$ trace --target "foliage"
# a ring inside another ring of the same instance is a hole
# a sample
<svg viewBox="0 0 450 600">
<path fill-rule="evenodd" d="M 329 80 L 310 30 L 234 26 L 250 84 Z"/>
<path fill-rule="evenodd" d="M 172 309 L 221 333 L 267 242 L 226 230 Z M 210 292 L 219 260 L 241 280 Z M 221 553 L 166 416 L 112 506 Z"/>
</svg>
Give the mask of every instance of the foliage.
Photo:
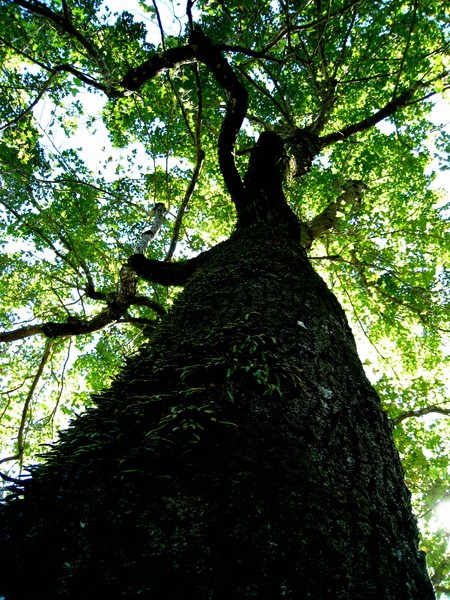
<svg viewBox="0 0 450 600">
<path fill-rule="evenodd" d="M 0 43 L 1 79 L 0 112 L 0 203 L 2 212 L 0 318 L 5 333 L 47 322 L 86 321 L 103 309 L 117 291 L 121 264 L 132 254 L 135 241 L 151 220 L 154 203 L 164 201 L 168 212 L 162 229 L 148 254 L 163 261 L 180 220 L 176 259 L 192 256 L 230 235 L 236 218 L 217 162 L 217 146 L 227 98 L 208 67 L 191 59 L 142 82 L 137 91 L 129 94 L 122 84 L 129 73 L 154 55 L 188 45 L 188 12 L 223 53 L 249 92 L 248 111 L 236 144 L 237 169 L 246 165 L 249 150 L 262 131 L 290 132 L 306 126 L 324 141 L 308 175 L 286 180 L 285 189 L 290 205 L 304 222 L 312 219 L 340 195 L 349 181 L 364 181 L 366 195 L 340 203 L 338 217 L 309 250 L 310 258 L 343 305 L 352 324 L 368 372 L 395 424 L 396 438 L 419 515 L 424 515 L 425 544 L 431 553 L 436 586 L 444 593 L 450 586 L 448 545 L 442 533 L 431 535 L 434 506 L 448 496 L 449 467 L 448 429 L 449 301 L 450 295 L 448 201 L 436 185 L 437 169 L 448 169 L 449 136 L 435 112 L 448 101 L 450 27 L 445 0 L 391 0 L 375 4 L 363 0 L 304 3 L 200 0 L 183 7 L 171 2 L 139 3 L 141 13 L 114 10 L 113 3 L 90 0 L 80 3 L 13 0 L 3 3 Z M 158 317 L 148 306 L 132 305 L 120 320 L 95 333 L 50 340 L 41 334 L 5 343 L 2 349 L 2 439 L 4 467 L 33 458 L 67 420 L 89 403 L 88 393 L 105 387 L 125 356 L 137 349 Z M 178 289 L 140 283 L 139 292 L 168 309 Z M 205 156 L 194 193 L 187 194 L 201 150 Z M 275 386 L 262 364 L 257 372 L 265 386 Z M 368 121 L 384 108 L 387 113 Z"/>
</svg>

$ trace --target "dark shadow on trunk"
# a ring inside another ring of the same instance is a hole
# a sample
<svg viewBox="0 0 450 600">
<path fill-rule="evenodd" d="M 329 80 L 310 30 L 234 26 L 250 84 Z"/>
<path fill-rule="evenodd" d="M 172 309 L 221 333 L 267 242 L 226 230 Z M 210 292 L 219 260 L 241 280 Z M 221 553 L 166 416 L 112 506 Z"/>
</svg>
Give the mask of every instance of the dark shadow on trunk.
<svg viewBox="0 0 450 600">
<path fill-rule="evenodd" d="M 25 486 L 25 498 L 13 500 L 3 508 L 1 590 L 7 600 L 80 598 L 255 599 L 296 598 L 370 600 L 430 600 L 435 597 L 427 576 L 424 557 L 417 549 L 417 531 L 390 425 L 377 396 L 365 376 L 344 313 L 332 293 L 313 270 L 290 224 L 278 219 L 245 227 L 205 256 L 170 313 L 138 356 L 131 357 L 110 389 L 97 398 L 97 406 L 75 420 L 44 465 L 33 469 L 33 477 Z"/>
</svg>

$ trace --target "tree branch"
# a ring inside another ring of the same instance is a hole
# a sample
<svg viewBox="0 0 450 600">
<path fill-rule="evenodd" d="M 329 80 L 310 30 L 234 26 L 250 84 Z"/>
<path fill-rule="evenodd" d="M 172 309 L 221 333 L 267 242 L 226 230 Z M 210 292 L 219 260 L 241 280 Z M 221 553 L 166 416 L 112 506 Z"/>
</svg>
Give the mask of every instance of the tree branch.
<svg viewBox="0 0 450 600">
<path fill-rule="evenodd" d="M 269 55 L 263 52 L 257 51 L 237 45 L 219 44 L 217 46 L 218 50 L 226 52 L 240 53 L 253 58 L 257 59 L 261 59 L 276 63 L 281 65 L 285 64 L 285 60 L 276 58 Z M 246 64 L 248 64 L 253 61 L 247 61 Z"/>
<path fill-rule="evenodd" d="M 145 296 L 136 296 L 130 304 L 130 306 L 139 306 L 146 307 L 151 309 L 160 316 L 164 316 L 167 312 L 161 305 L 156 302 Z M 138 318 L 134 319 L 134 320 L 138 320 Z M 130 321 L 133 321 L 131 318 Z"/>
<path fill-rule="evenodd" d="M 103 328 L 110 323 L 118 321 L 132 304 L 152 307 L 159 314 L 166 311 L 157 304 L 148 299 L 141 297 L 136 298 L 136 289 L 138 276 L 137 271 L 131 264 L 130 260 L 120 269 L 120 285 L 118 294 L 113 296 L 108 303 L 108 307 L 87 321 L 71 317 L 66 323 L 45 323 L 42 332 L 48 337 L 52 338 L 91 333 Z M 151 228 L 143 234 L 137 246 L 139 253 L 135 255 L 146 260 L 143 254 L 150 241 L 152 241 L 159 231 L 164 216 L 165 208 L 164 204 L 158 203 L 154 210 L 154 218 Z M 96 292 L 91 281 L 88 277 L 87 291 L 91 296 L 108 300 L 108 295 Z"/>
<path fill-rule="evenodd" d="M 443 586 L 439 585 L 435 585 L 434 588 L 436 592 L 438 592 L 446 594 L 448 596 L 450 596 L 450 588 L 448 587 Z"/>
<path fill-rule="evenodd" d="M 413 4 L 413 8 L 411 22 L 408 28 L 405 47 L 402 56 L 398 70 L 397 77 L 393 92 L 393 98 L 396 94 L 401 76 L 406 58 L 410 47 L 412 33 L 414 28 L 417 12 L 417 0 Z"/>
<path fill-rule="evenodd" d="M 138 67 L 130 69 L 120 83 L 125 89 L 124 95 L 137 90 L 149 79 L 167 69 L 183 64 L 199 61 L 207 65 L 219 84 L 225 91 L 227 98 L 226 112 L 219 135 L 218 148 L 219 165 L 227 188 L 234 202 L 242 201 L 244 187 L 234 160 L 234 150 L 236 139 L 247 110 L 248 94 L 231 67 L 214 44 L 198 27 L 194 27 L 189 39 L 189 45 L 175 48 L 170 48 L 153 56 Z"/>
<path fill-rule="evenodd" d="M 78 69 L 72 66 L 67 64 L 62 64 L 64 65 L 59 65 L 54 68 L 55 71 L 62 72 L 62 71 L 71 73 L 76 77 L 85 83 L 99 90 L 112 97 L 118 97 L 120 96 L 119 92 L 113 91 L 106 86 L 100 83 L 88 76 L 83 73 Z"/>
<path fill-rule="evenodd" d="M 57 70 L 55 69 L 48 78 L 40 91 L 33 102 L 24 110 L 16 117 L 4 125 L 0 127 L 0 132 L 11 126 L 15 124 L 25 116 L 30 113 L 37 104 L 49 87 L 52 81 L 57 75 Z"/>
<path fill-rule="evenodd" d="M 76 317 L 69 317 L 67 322 L 50 322 L 26 327 L 11 331 L 0 333 L 0 342 L 10 342 L 15 341 L 36 335 L 42 334 L 51 339 L 92 333 L 118 320 L 126 311 L 135 299 L 137 276 L 134 272 L 128 265 L 124 265 L 120 272 L 120 290 L 115 299 L 111 302 L 107 308 L 88 320 Z M 94 292 L 95 298 L 104 300 L 107 295 L 102 293 Z M 143 306 L 145 302 L 138 300 L 135 304 Z M 145 305 L 154 308 L 153 304 L 150 306 L 151 301 L 148 301 Z M 163 309 L 157 304 L 159 315 Z"/>
<path fill-rule="evenodd" d="M 137 90 L 148 80 L 168 69 L 184 64 L 196 62 L 196 58 L 192 47 L 190 45 L 171 48 L 156 54 L 146 61 L 137 67 L 130 69 L 126 74 L 119 85 L 125 88 L 124 94 L 127 95 Z"/>
<path fill-rule="evenodd" d="M 311 167 L 312 162 L 314 158 L 320 151 L 320 138 L 308 130 L 300 129 L 296 129 L 293 133 L 289 132 L 284 138 L 285 148 L 290 160 L 289 169 L 289 175 L 293 177 L 300 177 L 307 173 Z"/>
<path fill-rule="evenodd" d="M 137 254 L 145 254 L 146 249 L 151 241 L 155 238 L 159 231 L 163 221 L 166 209 L 164 203 L 157 203 L 154 208 L 154 219 L 150 229 L 146 230 L 141 236 L 139 240 L 136 245 L 135 252 Z"/>
<path fill-rule="evenodd" d="M 320 237 L 327 231 L 334 227 L 338 221 L 337 212 L 340 208 L 342 204 L 349 204 L 360 201 L 367 187 L 362 181 L 356 180 L 348 180 L 342 187 L 344 191 L 336 200 L 332 202 L 320 213 L 308 222 L 301 224 L 301 236 L 300 243 L 306 250 L 310 249 L 314 240 Z"/>
<path fill-rule="evenodd" d="M 173 263 L 164 262 L 152 259 L 148 259 L 141 254 L 135 254 L 128 259 L 128 265 L 136 272 L 138 276 L 147 281 L 154 283 L 158 283 L 165 286 L 184 286 L 187 281 L 201 264 L 206 253 L 203 253 L 191 259 Z"/>
<path fill-rule="evenodd" d="M 17 440 L 17 454 L 1 459 L 0 464 L 15 460 L 22 460 L 24 449 L 24 435 L 30 403 L 37 385 L 41 376 L 46 363 L 49 357 L 53 344 L 53 340 L 47 340 L 45 348 L 37 371 L 34 377 L 23 406 L 21 420 Z M 6 475 L 1 478 L 6 479 Z"/>
<path fill-rule="evenodd" d="M 19 460 L 21 460 L 24 452 L 24 433 L 31 400 L 38 383 L 42 375 L 45 365 L 46 364 L 53 346 L 53 340 L 47 340 L 45 348 L 37 371 L 34 377 L 28 393 L 23 407 L 21 421 L 17 438 L 18 456 Z"/>
<path fill-rule="evenodd" d="M 36 227 L 25 220 L 23 215 L 17 211 L 7 202 L 0 200 L 0 204 L 1 204 L 19 220 L 17 221 L 22 221 L 28 229 L 43 239 L 46 243 L 61 260 L 66 263 L 74 270 L 77 275 L 79 274 L 78 268 L 75 262 L 72 261 L 66 253 L 66 255 L 59 251 L 55 246 L 48 235 L 43 232 L 41 228 Z M 35 203 L 35 206 L 38 208 L 39 212 L 42 212 L 39 204 Z M 32 193 L 30 193 L 30 200 L 34 199 Z"/>
<path fill-rule="evenodd" d="M 89 56 L 97 66 L 106 84 L 106 92 L 115 95 L 114 91 L 113 78 L 108 66 L 104 58 L 92 42 L 74 27 L 65 3 L 62 15 L 56 13 L 40 2 L 29 2 L 26 0 L 13 0 L 13 3 L 31 12 L 42 16 L 73 37 L 82 45 L 87 52 Z"/>
<path fill-rule="evenodd" d="M 43 333 L 44 333 L 44 324 L 39 324 L 25 327 L 10 331 L 0 333 L 0 342 L 10 342 L 15 341 Z"/>
<path fill-rule="evenodd" d="M 48 322 L 44 324 L 42 333 L 50 338 L 66 337 L 73 335 L 81 335 L 91 333 L 101 329 L 110 324 L 119 320 L 127 310 L 131 304 L 135 296 L 137 280 L 137 276 L 133 269 L 127 264 L 124 264 L 120 272 L 120 287 L 119 292 L 113 302 L 106 308 L 90 319 L 86 320 L 75 317 L 70 317 L 67 322 L 63 323 Z"/>
<path fill-rule="evenodd" d="M 196 185 L 204 162 L 205 154 L 202 149 L 197 157 L 197 161 L 188 187 L 178 210 L 174 225 L 172 237 L 169 249 L 164 260 L 168 263 L 171 260 L 175 251 L 179 236 L 183 217 Z"/>
<path fill-rule="evenodd" d="M 246 78 L 248 82 L 262 94 L 267 97 L 280 112 L 285 119 L 287 123 L 291 123 L 292 119 L 290 115 L 286 112 L 284 108 L 267 89 L 258 83 L 256 81 L 250 74 L 245 71 L 245 69 L 239 68 L 239 72 L 242 76 Z M 262 119 L 256 117 L 254 120 L 261 123 Z"/>
<path fill-rule="evenodd" d="M 314 118 L 312 124 L 309 128 L 312 134 L 318 135 L 323 129 L 335 104 L 337 100 L 336 91 L 337 81 L 333 79 L 328 79 L 319 89 L 319 93 L 321 97 L 321 101 L 319 109 Z"/>
<path fill-rule="evenodd" d="M 398 415 L 392 419 L 392 424 L 396 425 L 407 418 L 412 417 L 419 417 L 428 414 L 432 413 L 436 413 L 448 416 L 450 415 L 450 409 L 441 408 L 435 405 L 416 410 L 405 411 L 405 412 Z"/>
<path fill-rule="evenodd" d="M 49 72 L 53 72 L 53 68 L 39 61 L 27 53 L 20 49 L 15 47 L 4 38 L 0 35 L 0 42 L 21 56 L 25 57 L 28 60 L 34 64 L 36 64 L 43 69 Z"/>
<path fill-rule="evenodd" d="M 144 297 L 136 297 L 136 288 L 138 275 L 131 265 L 130 261 L 122 266 L 120 276 L 119 292 L 115 294 L 109 294 L 95 291 L 93 281 L 87 266 L 82 260 L 81 262 L 87 278 L 86 292 L 89 297 L 107 302 L 109 306 L 88 320 L 70 316 L 66 322 L 51 322 L 22 328 L 12 331 L 0 333 L 0 342 L 10 342 L 39 334 L 43 334 L 49 338 L 55 338 L 87 334 L 103 328 L 109 324 L 118 321 L 126 312 L 130 305 L 145 306 L 151 308 L 160 315 L 165 314 L 165 310 L 157 303 Z M 134 256 L 140 256 L 146 261 L 142 254 L 150 241 L 157 235 L 161 225 L 165 209 L 164 204 L 160 203 L 155 206 L 155 216 L 151 228 L 143 234 L 138 246 L 141 253 Z M 63 242 L 74 252 L 76 251 L 64 237 Z"/>
<path fill-rule="evenodd" d="M 198 99 L 198 107 L 195 128 L 194 140 L 196 145 L 197 155 L 196 164 L 190 182 L 180 206 L 178 210 L 174 225 L 170 246 L 165 258 L 165 262 L 170 262 L 175 251 L 178 240 L 183 218 L 191 198 L 200 175 L 205 157 L 205 153 L 202 149 L 201 132 L 203 113 L 203 99 L 198 64 L 192 67 L 194 73 L 196 84 Z"/>
<path fill-rule="evenodd" d="M 288 27 L 281 29 L 265 47 L 261 52 L 265 53 L 273 47 L 287 35 L 289 35 L 314 28 L 323 23 L 335 17 L 343 14 L 348 10 L 359 4 L 362 0 L 352 0 L 350 3 L 339 9 L 331 13 L 327 13 L 326 15 L 308 23 L 300 25 Z M 299 13 L 293 15 L 295 18 Z M 306 5 L 310 3 L 307 1 Z"/>
<path fill-rule="evenodd" d="M 425 84 L 420 82 L 416 82 L 409 88 L 403 92 L 396 98 L 387 104 L 381 109 L 374 114 L 358 123 L 349 126 L 340 131 L 329 134 L 320 138 L 320 146 L 322 149 L 338 141 L 343 140 L 357 133 L 359 133 L 370 128 L 403 107 L 407 106 L 418 89 L 423 88 Z"/>
<path fill-rule="evenodd" d="M 211 40 L 196 26 L 188 39 L 198 59 L 209 67 L 215 78 L 226 94 L 227 98 L 226 113 L 220 131 L 218 143 L 218 156 L 220 169 L 227 188 L 235 204 L 243 202 L 244 188 L 242 181 L 234 161 L 234 149 L 237 137 L 243 121 L 246 115 L 248 102 L 248 92 L 241 83 L 234 71 Z"/>
</svg>

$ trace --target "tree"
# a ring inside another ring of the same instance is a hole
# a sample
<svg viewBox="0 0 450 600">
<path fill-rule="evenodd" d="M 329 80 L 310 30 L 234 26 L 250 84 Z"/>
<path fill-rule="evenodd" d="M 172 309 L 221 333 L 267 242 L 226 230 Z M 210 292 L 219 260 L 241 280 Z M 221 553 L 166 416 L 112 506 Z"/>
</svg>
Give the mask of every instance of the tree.
<svg viewBox="0 0 450 600">
<path fill-rule="evenodd" d="M 447 273 L 444 266 L 446 213 L 425 169 L 434 155 L 444 157 L 448 142 L 445 131 L 431 145 L 431 100 L 448 88 L 448 28 L 444 3 L 420 1 L 408 7 L 397 1 L 375 6 L 356 1 L 311 5 L 226 3 L 188 2 L 186 27 L 177 35 L 165 34 L 159 7 L 143 7 L 158 21 L 163 39 L 158 50 L 145 40 L 145 27 L 128 13 L 112 15 L 93 2 L 80 7 L 18 0 L 5 4 L 5 24 L 1 40 L 4 67 L 2 202 L 8 216 L 7 234 L 30 240 L 38 262 L 14 249 L 6 265 L 10 272 L 5 306 L 20 294 L 39 320 L 27 326 L 5 328 L 4 342 L 45 336 L 47 341 L 19 418 L 14 459 L 23 459 L 29 425 L 33 393 L 60 340 L 93 332 L 115 322 L 142 326 L 148 339 L 108 389 L 95 398 L 95 406 L 76 419 L 40 465 L 31 468 L 32 479 L 16 480 L 3 512 L 4 591 L 8 600 L 28 597 L 26 574 L 37 583 L 37 598 L 94 597 L 107 591 L 115 597 L 221 597 L 433 598 L 388 418 L 365 376 L 342 308 L 310 265 L 325 262 L 327 282 L 355 311 L 355 319 L 378 349 L 392 342 L 396 374 L 407 381 L 408 396 L 395 381 L 380 376 L 378 384 L 397 424 L 432 411 L 447 415 L 447 405 L 430 400 L 444 385 Z M 116 148 L 139 141 L 155 162 L 152 172 L 136 181 L 117 172 L 112 182 L 94 177 L 73 149 L 52 155 L 44 148 L 33 108 L 47 94 L 67 135 L 85 115 L 78 92 L 87 85 L 109 97 L 102 114 Z M 409 463 L 412 484 L 434 483 L 420 499 L 427 508 L 443 495 L 447 464 L 438 453 L 428 472 L 413 479 L 421 457 Z M 160 297 L 164 286 L 186 287 L 158 325 L 144 311 L 166 312 L 160 301 L 136 293 L 137 276 L 151 283 Z M 158 200 L 149 234 L 133 255 L 130 230 L 137 223 L 141 198 Z M 161 224 L 164 194 L 177 208 L 167 252 L 164 237 L 152 241 L 152 259 L 142 254 Z M 182 230 L 195 251 L 203 250 L 206 242 L 229 237 L 209 250 L 171 262 Z M 424 430 L 414 425 L 398 438 L 401 451 Z M 433 582 L 445 589 L 442 553 L 433 566 Z M 100 313 L 91 313 L 94 302 L 106 305 Z M 113 279 L 120 270 L 119 287 L 113 292 Z M 166 156 L 166 170 L 157 163 Z"/>
</svg>

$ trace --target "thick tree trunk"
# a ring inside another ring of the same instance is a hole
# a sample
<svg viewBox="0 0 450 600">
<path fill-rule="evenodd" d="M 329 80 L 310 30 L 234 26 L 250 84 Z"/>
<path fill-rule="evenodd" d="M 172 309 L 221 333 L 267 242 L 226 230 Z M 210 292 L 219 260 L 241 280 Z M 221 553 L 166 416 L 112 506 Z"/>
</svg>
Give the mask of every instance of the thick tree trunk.
<svg viewBox="0 0 450 600">
<path fill-rule="evenodd" d="M 434 598 L 422 554 L 417 549 L 417 532 L 399 459 L 392 440 L 391 426 L 361 366 L 349 326 L 339 304 L 310 265 L 302 248 L 283 224 L 278 221 L 250 226 L 210 251 L 188 283 L 172 311 L 146 347 L 132 357 L 111 388 L 98 398 L 98 407 L 77 418 L 48 459 L 47 466 L 36 468 L 23 498 L 3 508 L 3 557 L 0 590 L 8 600 L 30 599 L 30 581 L 35 599 L 85 598 L 220 599 L 262 598 L 382 600 L 426 600 Z"/>
</svg>

